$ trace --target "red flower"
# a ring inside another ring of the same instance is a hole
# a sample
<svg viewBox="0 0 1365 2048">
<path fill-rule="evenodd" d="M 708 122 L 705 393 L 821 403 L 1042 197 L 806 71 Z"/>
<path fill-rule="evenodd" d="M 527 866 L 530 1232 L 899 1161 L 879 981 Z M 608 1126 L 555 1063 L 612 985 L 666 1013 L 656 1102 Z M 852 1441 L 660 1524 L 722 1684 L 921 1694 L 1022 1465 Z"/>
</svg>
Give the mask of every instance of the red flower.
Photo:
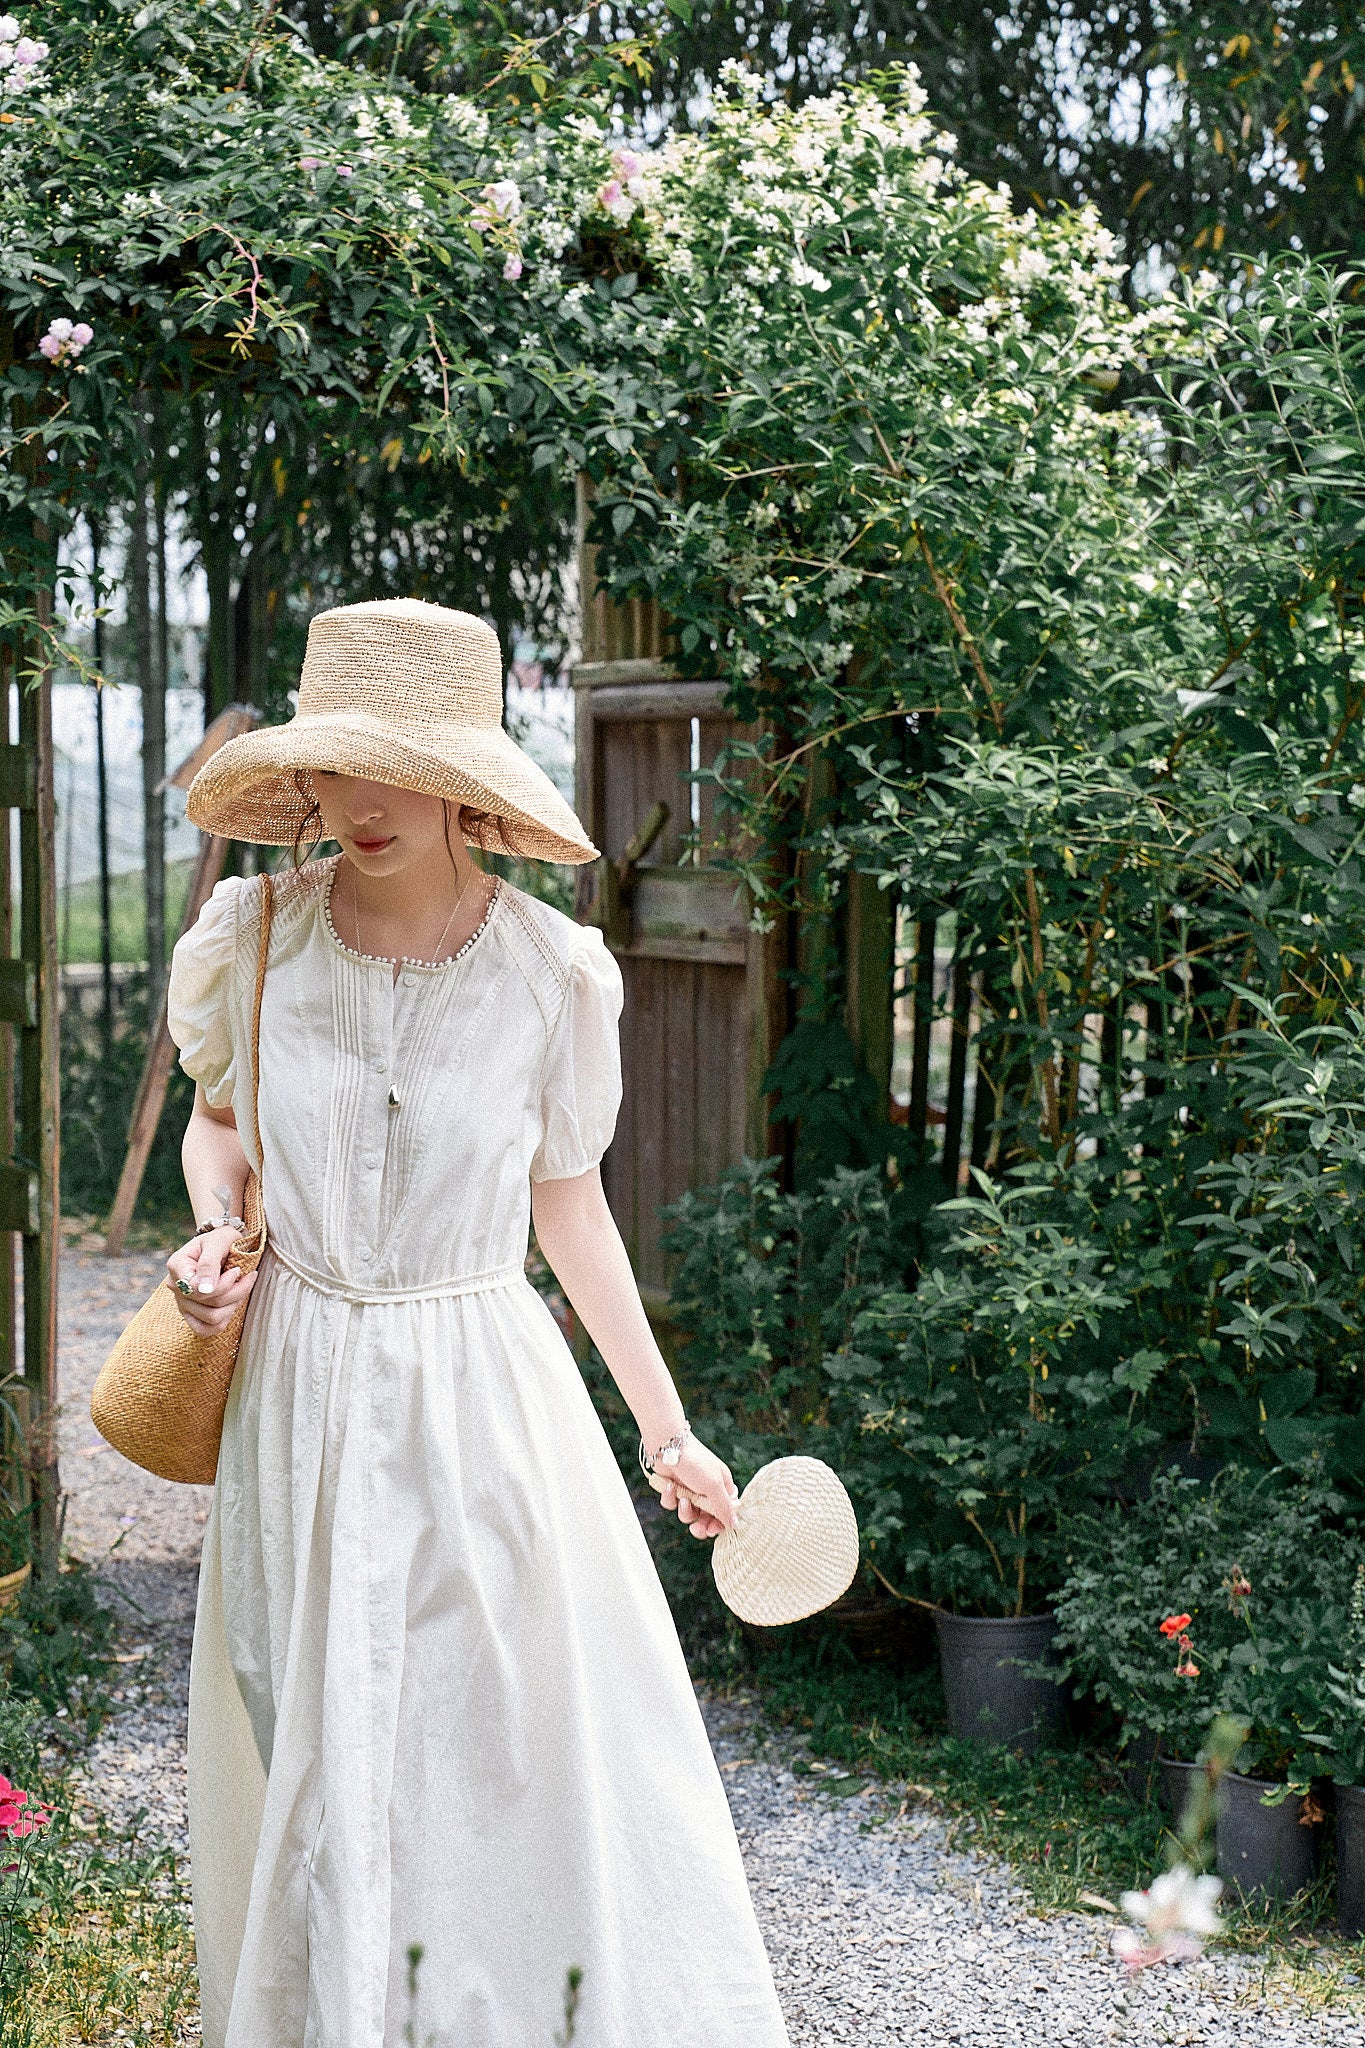
<svg viewBox="0 0 1365 2048">
<path fill-rule="evenodd" d="M 1188 1614 L 1167 1616 L 1160 1625 L 1160 1632 L 1168 1638 L 1179 1636 L 1190 1627 L 1192 1617 Z"/>
</svg>

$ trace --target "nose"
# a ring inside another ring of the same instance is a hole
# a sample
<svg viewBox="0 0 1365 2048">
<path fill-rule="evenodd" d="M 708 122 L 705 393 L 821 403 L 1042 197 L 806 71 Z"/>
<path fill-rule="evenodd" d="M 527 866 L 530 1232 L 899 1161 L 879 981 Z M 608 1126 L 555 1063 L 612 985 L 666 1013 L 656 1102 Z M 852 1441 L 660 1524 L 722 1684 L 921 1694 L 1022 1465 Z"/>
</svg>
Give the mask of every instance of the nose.
<svg viewBox="0 0 1365 2048">
<path fill-rule="evenodd" d="M 384 803 L 382 790 L 379 785 L 357 780 L 346 795 L 344 807 L 347 817 L 353 825 L 369 824 L 384 815 Z"/>
</svg>

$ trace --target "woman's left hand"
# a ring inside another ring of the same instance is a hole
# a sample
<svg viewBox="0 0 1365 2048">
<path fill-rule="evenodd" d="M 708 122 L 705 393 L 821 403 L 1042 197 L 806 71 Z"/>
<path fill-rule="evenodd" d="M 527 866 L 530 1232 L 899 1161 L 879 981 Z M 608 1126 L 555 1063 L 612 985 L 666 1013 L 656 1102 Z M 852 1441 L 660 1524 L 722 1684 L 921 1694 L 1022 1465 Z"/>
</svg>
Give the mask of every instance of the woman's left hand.
<svg viewBox="0 0 1365 2048">
<path fill-rule="evenodd" d="M 694 1436 L 688 1437 L 677 1465 L 658 1467 L 651 1478 L 665 1510 L 676 1510 L 681 1520 L 697 1538 L 713 1537 L 734 1525 L 739 1494 L 727 1465 Z"/>
</svg>

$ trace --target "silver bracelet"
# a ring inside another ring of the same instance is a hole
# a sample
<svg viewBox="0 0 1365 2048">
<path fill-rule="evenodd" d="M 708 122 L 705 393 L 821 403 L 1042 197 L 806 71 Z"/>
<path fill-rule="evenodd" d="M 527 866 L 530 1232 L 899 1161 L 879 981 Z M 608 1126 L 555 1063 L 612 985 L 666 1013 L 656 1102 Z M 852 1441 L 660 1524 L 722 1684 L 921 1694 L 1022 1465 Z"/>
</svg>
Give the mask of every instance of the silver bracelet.
<svg viewBox="0 0 1365 2048">
<path fill-rule="evenodd" d="M 691 1433 L 691 1426 L 685 1419 L 682 1426 L 663 1444 L 651 1454 L 646 1451 L 642 1437 L 639 1443 L 638 1456 L 642 1469 L 648 1474 L 654 1472 L 656 1465 L 675 1466 L 679 1461 L 683 1447 Z"/>
</svg>

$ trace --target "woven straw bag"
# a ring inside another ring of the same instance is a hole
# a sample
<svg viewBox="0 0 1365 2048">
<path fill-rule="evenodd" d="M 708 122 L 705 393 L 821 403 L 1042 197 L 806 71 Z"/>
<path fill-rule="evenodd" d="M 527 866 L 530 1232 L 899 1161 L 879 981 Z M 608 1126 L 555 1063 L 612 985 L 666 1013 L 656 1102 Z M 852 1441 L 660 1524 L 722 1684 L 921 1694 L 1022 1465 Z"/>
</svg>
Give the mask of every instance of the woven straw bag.
<svg viewBox="0 0 1365 2048">
<path fill-rule="evenodd" d="M 775 1459 L 760 1469 L 740 1494 L 735 1527 L 720 1531 L 712 1546 L 712 1573 L 723 1600 L 740 1619 L 758 1626 L 779 1626 L 801 1620 L 829 1606 L 849 1588 L 858 1567 L 859 1535 L 854 1509 L 840 1478 L 823 1460 L 799 1455 Z M 655 1472 L 649 1482 L 657 1492 L 668 1482 Z M 698 1496 L 680 1487 L 676 1488 L 695 1504 Z"/>
<path fill-rule="evenodd" d="M 161 1283 L 124 1331 L 99 1374 L 91 1398 L 91 1417 L 103 1437 L 129 1460 L 162 1478 L 185 1483 L 212 1484 L 215 1479 L 223 1419 L 248 1303 L 243 1303 L 225 1327 L 205 1337 L 196 1333 L 182 1315 L 169 1288 Z M 224 1265 L 248 1272 L 258 1266 L 266 1245 L 266 1224 L 258 1176 L 253 1171 L 247 1178 L 242 1211 L 243 1224 Z M 271 878 L 263 874 L 260 936 L 251 1033 L 253 1111 L 258 1157 L 262 1152 L 258 1110 L 260 1017 L 273 908 Z"/>
</svg>

